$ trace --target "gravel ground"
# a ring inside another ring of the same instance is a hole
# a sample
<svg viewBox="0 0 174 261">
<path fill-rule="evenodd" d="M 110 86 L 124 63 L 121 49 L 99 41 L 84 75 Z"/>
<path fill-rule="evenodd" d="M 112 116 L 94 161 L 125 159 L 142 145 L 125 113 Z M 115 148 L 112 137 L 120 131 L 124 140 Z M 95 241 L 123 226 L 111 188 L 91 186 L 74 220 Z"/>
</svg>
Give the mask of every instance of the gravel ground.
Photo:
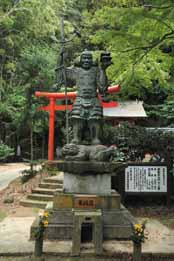
<svg viewBox="0 0 174 261">
<path fill-rule="evenodd" d="M 0 224 L 0 253 L 32 253 L 34 249 L 34 242 L 29 240 L 30 228 L 33 221 L 35 217 L 6 217 Z M 147 227 L 146 231 L 148 235 L 148 238 L 143 245 L 143 252 L 149 252 L 156 253 L 160 252 L 165 253 L 174 253 L 174 230 L 169 229 L 168 227 L 162 224 L 156 219 L 147 219 Z M 105 251 L 111 253 L 120 252 L 132 252 L 132 243 L 129 241 L 120 241 L 110 240 L 103 243 L 103 247 Z M 46 241 L 44 244 L 44 251 L 52 253 L 71 253 L 71 241 L 53 241 L 55 242 Z M 90 245 L 86 244 L 83 248 L 83 251 L 91 253 L 92 250 Z M 144 220 L 140 219 L 140 223 Z"/>
</svg>

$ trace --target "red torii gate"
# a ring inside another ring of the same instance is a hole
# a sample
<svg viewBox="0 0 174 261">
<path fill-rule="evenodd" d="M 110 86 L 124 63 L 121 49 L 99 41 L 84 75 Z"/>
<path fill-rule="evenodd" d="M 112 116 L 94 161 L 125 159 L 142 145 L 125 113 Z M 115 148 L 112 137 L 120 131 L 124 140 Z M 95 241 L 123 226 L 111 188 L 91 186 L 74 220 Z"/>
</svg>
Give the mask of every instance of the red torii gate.
<svg viewBox="0 0 174 261">
<path fill-rule="evenodd" d="M 59 105 L 55 104 L 55 101 L 56 99 L 61 100 L 65 100 L 66 98 L 66 97 L 65 93 L 58 93 L 42 92 L 38 91 L 34 93 L 36 97 L 43 97 L 49 99 L 49 104 L 46 106 L 41 106 L 37 109 L 40 110 L 49 111 L 49 129 L 48 148 L 48 160 L 53 160 L 54 158 L 54 129 L 55 115 L 55 110 L 62 111 L 66 110 L 66 105 Z M 118 106 L 118 103 L 114 101 L 110 102 L 103 102 L 99 94 L 98 93 L 98 97 L 100 101 L 103 108 L 111 107 L 115 107 Z M 114 85 L 116 86 L 112 86 L 108 87 L 107 92 L 108 93 L 114 93 L 119 91 L 120 90 L 120 86 L 118 85 Z M 77 95 L 77 93 L 75 92 L 68 92 L 67 94 L 67 99 L 70 100 L 74 101 Z M 72 105 L 67 105 L 67 109 L 70 110 L 72 109 Z"/>
</svg>

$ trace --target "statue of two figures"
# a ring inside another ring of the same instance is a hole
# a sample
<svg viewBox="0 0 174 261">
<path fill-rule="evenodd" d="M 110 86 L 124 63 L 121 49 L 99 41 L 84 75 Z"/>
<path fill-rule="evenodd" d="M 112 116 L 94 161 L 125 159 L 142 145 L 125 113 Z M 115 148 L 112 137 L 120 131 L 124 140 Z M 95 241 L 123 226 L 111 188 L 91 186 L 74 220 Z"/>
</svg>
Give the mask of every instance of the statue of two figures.
<svg viewBox="0 0 174 261">
<path fill-rule="evenodd" d="M 106 73 L 106 68 L 111 64 L 111 60 L 110 53 L 101 53 L 100 66 L 93 62 L 92 52 L 85 50 L 80 57 L 80 62 L 77 66 L 71 67 L 66 69 L 66 74 L 67 78 L 75 83 L 77 87 L 77 96 L 72 108 L 71 114 L 71 118 L 73 131 L 73 138 L 71 143 L 76 144 L 82 144 L 95 145 L 100 144 L 100 133 L 101 121 L 103 114 L 103 109 L 98 98 L 98 92 L 103 100 L 107 91 L 108 83 Z"/>
<path fill-rule="evenodd" d="M 97 95 L 100 95 L 101 99 L 105 102 L 108 84 L 106 72 L 107 67 L 111 65 L 111 57 L 109 52 L 101 53 L 100 61 L 100 65 L 93 61 L 92 52 L 85 50 L 80 57 L 80 61 L 78 65 L 72 67 L 66 68 L 66 79 L 72 82 L 74 82 L 77 87 L 77 96 L 74 103 L 72 107 L 71 116 L 72 127 L 73 133 L 73 137 L 70 144 L 67 144 L 63 147 L 62 152 L 63 155 L 66 160 L 71 160 L 82 161 L 86 160 L 95 161 L 104 161 L 109 160 L 112 155 L 115 148 L 111 147 L 107 148 L 106 146 L 102 145 L 101 146 L 100 137 L 101 122 L 103 115 L 103 109 L 100 101 Z"/>
</svg>

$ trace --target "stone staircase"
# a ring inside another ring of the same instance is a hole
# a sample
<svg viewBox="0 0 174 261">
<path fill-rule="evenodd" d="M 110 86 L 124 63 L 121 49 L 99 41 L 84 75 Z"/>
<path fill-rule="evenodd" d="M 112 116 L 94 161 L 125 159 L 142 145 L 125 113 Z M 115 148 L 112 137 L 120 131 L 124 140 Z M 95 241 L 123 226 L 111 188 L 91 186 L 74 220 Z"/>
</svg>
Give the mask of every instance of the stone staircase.
<svg viewBox="0 0 174 261">
<path fill-rule="evenodd" d="M 46 206 L 48 202 L 53 200 L 53 196 L 55 191 L 62 191 L 63 187 L 63 179 L 59 176 L 55 176 L 51 177 L 48 177 L 43 180 L 38 186 L 37 188 L 32 189 L 32 193 L 28 195 L 20 201 L 20 205 L 26 207 L 34 207 L 44 209 Z"/>
</svg>

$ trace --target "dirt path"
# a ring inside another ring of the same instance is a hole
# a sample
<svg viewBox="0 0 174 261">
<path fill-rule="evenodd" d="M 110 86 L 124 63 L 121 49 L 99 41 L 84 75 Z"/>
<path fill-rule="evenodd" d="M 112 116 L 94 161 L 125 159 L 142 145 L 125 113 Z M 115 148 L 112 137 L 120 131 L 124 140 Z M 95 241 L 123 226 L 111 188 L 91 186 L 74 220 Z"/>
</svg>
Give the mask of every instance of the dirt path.
<svg viewBox="0 0 174 261">
<path fill-rule="evenodd" d="M 30 193 L 31 193 L 32 188 L 34 188 L 38 186 L 42 179 L 48 175 L 49 174 L 41 172 L 36 175 L 36 176 L 32 178 L 22 185 L 20 177 L 20 171 L 30 167 L 26 164 L 22 163 L 15 163 L 11 164 L 0 164 L 0 175 L 1 179 L 0 184 L 3 179 L 1 176 L 6 175 L 10 176 L 9 180 L 7 177 L 6 181 L 8 180 L 6 187 L 4 189 L 0 189 L 0 222 L 5 216 L 16 217 L 32 217 L 36 215 L 38 210 L 36 209 L 29 208 L 20 206 L 19 203 L 22 198 L 26 195 Z M 5 203 L 4 200 L 10 197 L 14 199 L 12 203 Z M 17 178 L 16 178 L 14 173 L 17 173 Z"/>
<path fill-rule="evenodd" d="M 9 183 L 21 175 L 21 171 L 25 169 L 29 169 L 29 166 L 27 164 L 21 163 L 12 163 L 10 164 L 0 164 L 0 190 L 1 190 L 7 187 Z"/>
</svg>

